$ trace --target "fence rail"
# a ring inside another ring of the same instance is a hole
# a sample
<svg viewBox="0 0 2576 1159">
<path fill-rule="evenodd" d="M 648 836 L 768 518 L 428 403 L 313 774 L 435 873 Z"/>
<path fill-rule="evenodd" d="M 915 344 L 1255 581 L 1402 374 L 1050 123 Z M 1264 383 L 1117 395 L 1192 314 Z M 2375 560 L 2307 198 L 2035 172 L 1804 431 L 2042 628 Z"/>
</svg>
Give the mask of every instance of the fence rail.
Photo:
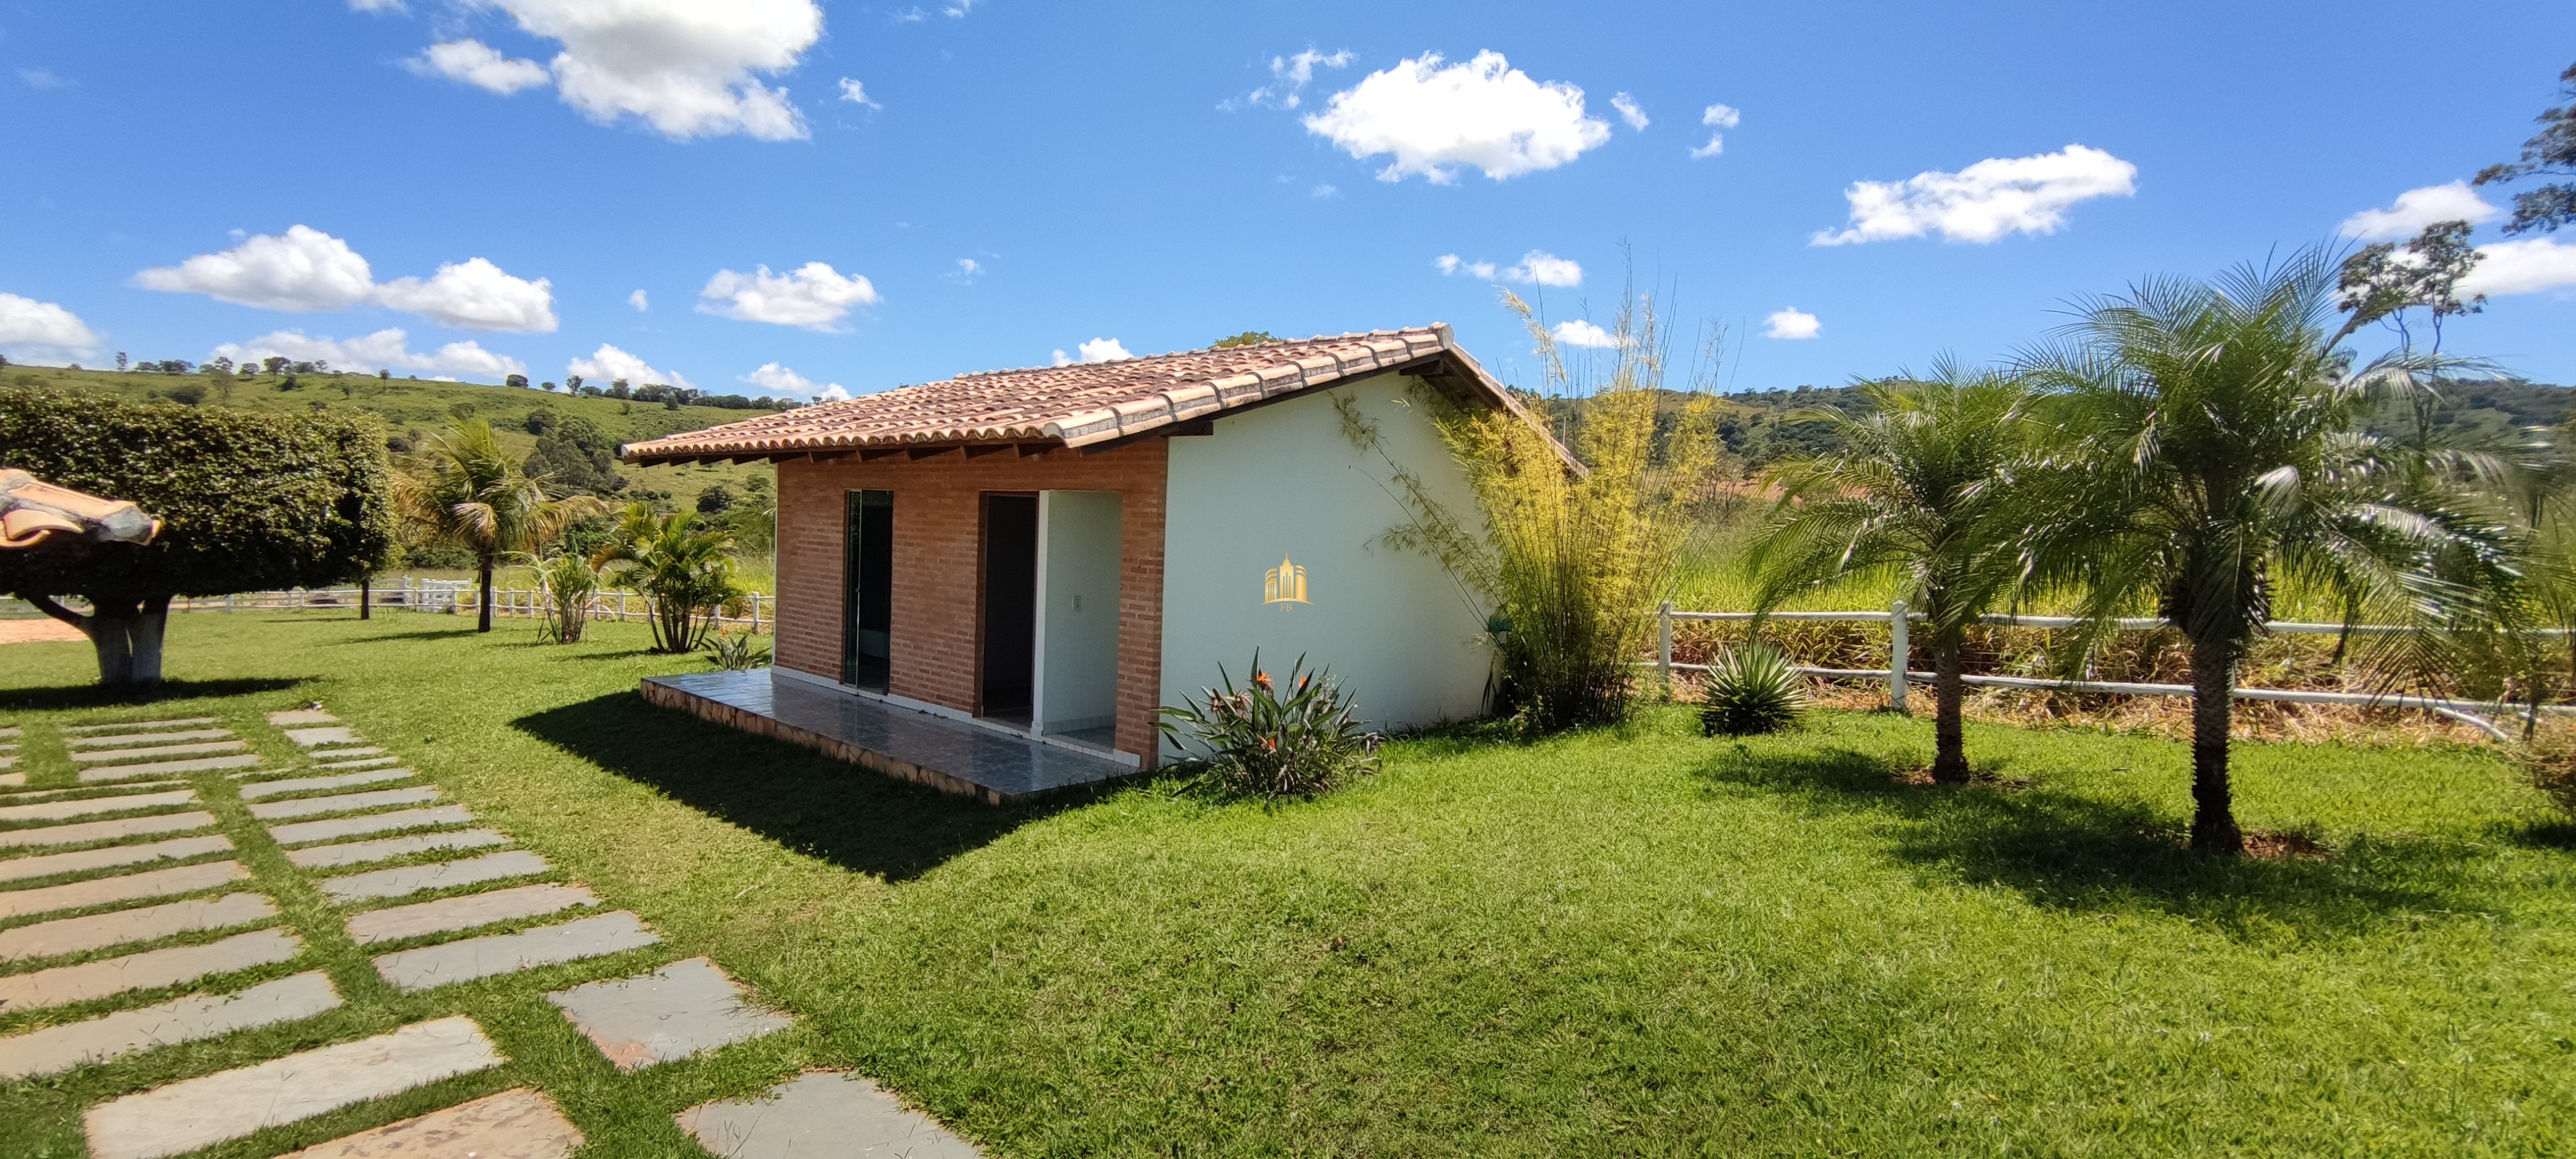
<svg viewBox="0 0 2576 1159">
<path fill-rule="evenodd" d="M 363 591 L 367 607 L 444 614 L 474 614 L 480 611 L 479 593 L 471 581 L 407 580 L 379 585 L 292 589 L 173 599 L 171 612 L 210 612 L 348 610 L 359 607 Z M 626 592 L 599 592 L 590 597 L 589 618 L 644 623 L 653 616 L 653 602 L 648 596 Z M 496 588 L 493 593 L 493 615 L 508 618 L 543 618 L 549 614 L 545 593 L 534 589 Z M 746 616 L 716 615 L 716 624 L 774 634 L 778 602 L 775 596 L 752 592 L 744 598 Z M 79 601 L 67 601 L 75 608 L 85 608 Z"/>
<path fill-rule="evenodd" d="M 2493 719 L 2532 709 L 2505 702 L 2469 701 L 2397 693 L 2329 692 L 2238 687 L 2231 694 L 2241 700 L 2357 707 L 2414 709 L 2476 727 L 2496 740 L 2512 739 Z M 1909 683 L 1932 683 L 1935 673 L 1910 670 L 1909 627 L 1923 615 L 1909 612 L 1901 599 L 1885 611 L 1776 612 L 1758 618 L 1794 622 L 1877 622 L 1889 624 L 1890 662 L 1888 669 L 1837 669 L 1797 666 L 1792 670 L 1813 678 L 1885 682 L 1891 709 L 1904 711 Z M 2195 692 L 2190 686 L 1963 674 L 1960 681 L 1967 686 L 2060 691 L 2094 694 L 2187 697 Z M 1709 671 L 1709 666 L 1672 661 L 1672 627 L 1675 622 L 1750 622 L 1758 617 L 1752 612 L 1676 610 L 1667 600 L 1657 612 L 1657 659 L 1650 665 L 1669 689 L 1674 671 Z M 2267 631 L 2289 634 L 2387 634 L 2409 630 L 2393 625 L 2343 625 L 2277 621 L 2265 624 Z M 2064 629 L 2084 622 L 2076 617 L 1990 615 L 1979 618 L 1987 625 Z M 2159 630 L 2172 626 L 2163 618 L 2125 618 L 2113 622 L 2120 631 Z M 2555 714 L 2576 713 L 2576 706 L 2541 705 L 2537 711 Z"/>
</svg>

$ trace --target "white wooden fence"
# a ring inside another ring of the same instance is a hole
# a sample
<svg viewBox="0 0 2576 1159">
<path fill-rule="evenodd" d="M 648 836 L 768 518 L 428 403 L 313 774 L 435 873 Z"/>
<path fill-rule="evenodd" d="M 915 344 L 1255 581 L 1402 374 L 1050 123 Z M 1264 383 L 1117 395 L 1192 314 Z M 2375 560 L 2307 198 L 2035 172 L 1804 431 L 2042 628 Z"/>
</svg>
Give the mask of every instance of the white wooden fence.
<svg viewBox="0 0 2576 1159">
<path fill-rule="evenodd" d="M 177 599 L 170 605 L 173 612 L 352 610 L 360 603 L 361 588 L 354 586 L 255 592 Z M 479 591 L 471 581 L 403 579 L 372 585 L 367 600 L 370 607 L 470 616 L 479 612 Z M 590 596 L 590 618 L 643 623 L 651 618 L 653 605 L 650 597 L 630 592 L 603 591 Z M 549 614 L 546 593 L 524 588 L 496 588 L 492 594 L 495 617 L 542 618 Z M 717 624 L 750 629 L 753 633 L 774 632 L 778 597 L 753 592 L 745 597 L 746 616 L 717 615 Z"/>
<path fill-rule="evenodd" d="M 2455 700 L 2390 692 L 2327 692 L 2238 687 L 2233 692 L 2234 699 L 2356 707 L 2416 709 L 2473 726 L 2500 741 L 2512 737 L 2491 719 L 2529 710 L 2511 703 Z M 1885 682 L 1891 709 L 1904 710 L 1909 683 L 1932 683 L 1935 673 L 1908 670 L 1910 622 L 1924 618 L 1898 600 L 1886 611 L 1773 612 L 1764 619 L 1791 622 L 1881 622 L 1889 625 L 1890 661 L 1888 669 L 1851 670 L 1798 666 L 1794 671 L 1815 678 Z M 1970 686 L 2119 695 L 2189 697 L 2195 691 L 2188 685 L 2082 681 L 1964 674 L 1961 683 Z M 1674 671 L 1709 671 L 1707 666 L 1672 661 L 1672 629 L 1676 621 L 1750 622 L 1757 617 L 1751 612 L 1681 611 L 1667 601 L 1657 610 L 1657 658 L 1652 665 L 1666 688 L 1670 688 Z M 1979 622 L 1990 625 L 2064 630 L 2082 622 L 2074 617 L 1986 615 Z M 2348 629 L 2336 624 L 2276 621 L 2265 624 L 2274 633 L 2341 635 Z M 2171 625 L 2161 618 L 2131 618 L 2114 621 L 2119 630 L 2159 630 Z M 2349 630 L 2355 634 L 2386 634 L 2408 630 L 2388 625 L 2357 625 Z M 2576 706 L 2542 705 L 2541 711 L 2555 714 L 2576 713 Z M 2543 633 L 2564 636 L 2563 630 Z"/>
</svg>

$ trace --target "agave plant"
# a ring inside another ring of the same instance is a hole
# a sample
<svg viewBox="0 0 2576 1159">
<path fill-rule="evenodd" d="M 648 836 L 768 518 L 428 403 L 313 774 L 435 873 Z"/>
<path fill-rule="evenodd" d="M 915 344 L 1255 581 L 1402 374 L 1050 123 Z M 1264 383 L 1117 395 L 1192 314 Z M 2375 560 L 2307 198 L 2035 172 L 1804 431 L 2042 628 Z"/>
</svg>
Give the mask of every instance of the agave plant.
<svg viewBox="0 0 2576 1159">
<path fill-rule="evenodd" d="M 708 655 L 715 668 L 726 671 L 744 671 L 766 665 L 770 658 L 770 649 L 759 642 L 757 637 L 749 630 L 737 633 L 719 629 L 709 640 Z"/>
<path fill-rule="evenodd" d="M 1367 731 L 1328 672 L 1305 673 L 1301 656 L 1283 681 L 1263 670 L 1255 652 L 1249 685 L 1239 689 L 1220 666 L 1220 688 L 1203 688 L 1199 703 L 1161 709 L 1168 719 L 1157 723 L 1162 732 L 1206 754 L 1201 758 L 1230 788 L 1266 796 L 1310 795 L 1375 767 L 1379 736 Z"/>
<path fill-rule="evenodd" d="M 1702 724 L 1705 735 L 1744 736 L 1778 731 L 1794 724 L 1810 704 L 1805 684 L 1783 652 L 1769 645 L 1749 644 L 1720 652 L 1712 661 L 1703 694 Z"/>
<path fill-rule="evenodd" d="M 587 559 L 575 553 L 561 552 L 543 557 L 525 557 L 535 575 L 545 616 L 540 626 L 540 638 L 547 642 L 568 644 L 580 642 L 584 635 L 593 600 L 600 587 L 600 576 Z"/>
</svg>

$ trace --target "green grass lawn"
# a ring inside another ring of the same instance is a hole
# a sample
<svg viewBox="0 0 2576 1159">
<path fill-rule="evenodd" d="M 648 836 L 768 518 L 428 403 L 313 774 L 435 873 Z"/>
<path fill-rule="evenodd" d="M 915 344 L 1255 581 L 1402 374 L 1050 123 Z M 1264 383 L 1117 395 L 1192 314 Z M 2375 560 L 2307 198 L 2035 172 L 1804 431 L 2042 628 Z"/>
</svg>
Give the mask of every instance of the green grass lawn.
<svg viewBox="0 0 2576 1159">
<path fill-rule="evenodd" d="M 1653 709 L 1632 726 L 1517 746 L 1465 733 L 1392 745 L 1383 775 L 1313 803 L 1225 805 L 1155 783 L 1051 807 L 1002 811 L 938 795 L 640 703 L 635 679 L 703 663 L 644 654 L 642 626 L 604 625 L 591 645 L 547 649 L 521 624 L 479 639 L 451 618 L 388 613 L 373 621 L 198 614 L 172 624 L 170 708 L 254 714 L 318 699 L 492 822 L 666 933 L 666 946 L 557 973 L 606 977 L 703 952 L 799 1018 L 794 1032 L 620 1080 L 521 982 L 452 988 L 0 1090 L 0 1155 L 76 1154 L 79 1108 L 149 1084 L 445 1013 L 475 1013 L 514 1060 L 508 1068 L 215 1152 L 267 1155 L 520 1081 L 544 1087 L 591 1137 L 593 1157 L 687 1153 L 668 1115 L 703 1098 L 756 1091 L 800 1066 L 851 1066 L 878 1078 L 999 1155 L 2554 1154 L 2576 1146 L 2576 864 L 2568 833 L 2502 763 L 2472 751 L 2245 745 L 2239 749 L 2240 812 L 2247 825 L 2320 841 L 2330 857 L 2222 864 L 2180 853 L 2186 750 L 2148 737 L 1970 727 L 1970 757 L 2002 781 L 1957 791 L 1901 786 L 1892 774 L 1929 762 L 1928 722 L 1834 713 L 1791 735 L 1743 742 L 1702 740 L 1686 712 Z M 99 718 L 84 645 L 0 650 L 0 723 Z M 363 958 L 290 900 L 290 913 L 339 975 L 365 972 Z"/>
</svg>

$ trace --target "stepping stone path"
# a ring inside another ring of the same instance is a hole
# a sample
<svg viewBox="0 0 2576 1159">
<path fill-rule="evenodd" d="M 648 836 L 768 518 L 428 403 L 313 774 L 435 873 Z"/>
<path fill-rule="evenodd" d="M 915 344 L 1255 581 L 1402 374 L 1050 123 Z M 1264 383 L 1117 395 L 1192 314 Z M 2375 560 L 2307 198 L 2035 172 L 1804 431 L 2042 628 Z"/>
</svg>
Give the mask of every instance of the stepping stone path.
<svg viewBox="0 0 2576 1159">
<path fill-rule="evenodd" d="M 721 1100 L 690 1108 L 676 1116 L 679 1127 L 720 1159 L 860 1159 L 977 1159 L 982 1152 L 942 1128 L 936 1121 L 905 1106 L 870 1080 L 840 1072 L 807 1072 L 752 1100 Z"/>
<path fill-rule="evenodd" d="M 255 747 L 215 717 L 70 725 L 61 729 L 78 784 L 113 789 L 65 790 L 57 779 L 30 793 L 0 794 L 0 1020 L 0 1080 L 40 1078 L 354 1007 L 383 1010 L 385 988 L 406 993 L 641 950 L 662 941 L 634 912 L 604 911 L 591 889 L 554 879 L 548 861 L 450 803 L 412 769 L 318 706 L 268 714 L 268 723 L 305 754 L 301 767 L 264 769 Z M 94 1159 L 162 1159 L 502 1065 L 507 1061 L 471 1017 L 450 1016 L 126 1094 L 89 1107 L 82 1123 Z M 790 1080 L 759 1099 L 713 1102 L 679 1113 L 679 1125 L 721 1156 L 858 1155 L 965 1157 L 979 1153 L 863 1079 L 821 1071 Z M 678 1062 L 791 1027 L 790 1017 L 763 1009 L 711 960 L 701 957 L 545 995 L 619 1072 Z M 567 1159 L 586 1139 L 545 1093 L 522 1086 L 306 1148 L 291 1159 Z M 370 959 L 378 980 L 347 977 L 348 994 L 305 958 L 307 946 L 259 877 L 296 873 L 332 905 L 353 944 L 394 947 Z M 112 1008 L 45 1026 L 9 1015 L 78 1003 Z M 301 971 L 247 985 L 235 975 L 282 966 Z M 0 728 L 0 759 L 15 760 L 19 730 Z M 163 776 L 184 779 L 141 791 L 122 783 Z M 272 842 L 291 870 L 280 871 L 260 841 Z M 22 788 L 28 775 L 12 771 L 0 786 Z"/>
<path fill-rule="evenodd" d="M 253 817 L 264 821 L 382 808 L 390 806 L 419 804 L 438 799 L 442 794 L 434 787 L 423 787 L 302 798 L 251 805 L 248 810 Z"/>
<path fill-rule="evenodd" d="M 263 922 L 278 917 L 278 910 L 265 896 L 243 893 L 207 900 L 190 900 L 74 918 L 59 919 L 0 931 L 0 961 L 59 956 L 175 935 Z"/>
<path fill-rule="evenodd" d="M 194 996 L 91 1020 L 0 1039 L 0 1078 L 17 1078 L 50 1073 L 159 1046 L 214 1037 L 233 1031 L 315 1016 L 343 1004 L 325 972 L 302 973 L 225 996 Z"/>
<path fill-rule="evenodd" d="M 231 840 L 219 834 L 174 839 L 142 845 L 120 846 L 74 852 L 0 860 L 0 882 L 162 860 L 180 860 L 233 849 Z"/>
<path fill-rule="evenodd" d="M 88 1111 L 85 1127 L 92 1154 L 99 1159 L 159 1159 L 455 1076 L 497 1067 L 507 1061 L 470 1018 L 452 1017 L 410 1025 L 385 1035 L 296 1054 L 248 1067 L 175 1083 L 111 1101 Z"/>
<path fill-rule="evenodd" d="M 281 1159 L 562 1159 L 583 1143 L 583 1136 L 545 1096 L 523 1087 L 292 1153 Z"/>
<path fill-rule="evenodd" d="M 593 983 L 546 995 L 615 1066 L 626 1072 L 687 1057 L 788 1028 L 790 1019 L 754 1008 L 745 1001 L 740 990 L 710 959 L 702 957 L 678 962 L 645 976 Z"/>
</svg>

